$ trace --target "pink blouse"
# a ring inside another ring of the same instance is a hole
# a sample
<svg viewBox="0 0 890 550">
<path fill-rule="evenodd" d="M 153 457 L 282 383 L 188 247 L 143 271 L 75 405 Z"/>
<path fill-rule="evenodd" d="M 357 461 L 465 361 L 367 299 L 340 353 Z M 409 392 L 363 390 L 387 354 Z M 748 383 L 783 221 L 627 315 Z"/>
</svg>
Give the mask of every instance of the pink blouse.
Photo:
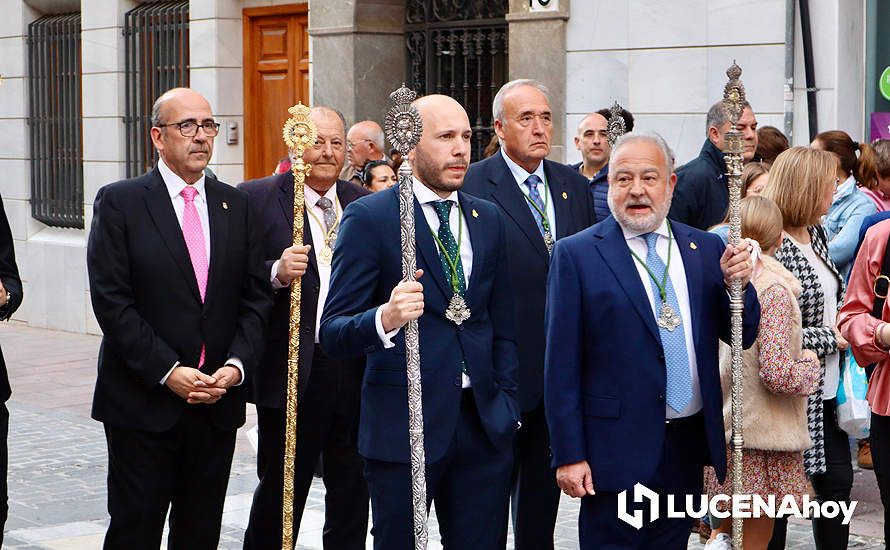
<svg viewBox="0 0 890 550">
<path fill-rule="evenodd" d="M 890 210 L 890 198 L 877 189 L 873 190 L 862 187 L 858 188 L 873 200 L 877 207 L 877 211 L 881 212 Z"/>
<path fill-rule="evenodd" d="M 871 315 L 874 300 L 873 283 L 880 273 L 884 254 L 890 235 L 890 220 L 885 220 L 869 228 L 853 266 L 847 288 L 846 298 L 838 317 L 838 327 L 842 335 L 850 344 L 854 357 L 859 365 L 863 366 L 877 362 L 877 366 L 870 380 L 867 396 L 872 412 L 884 416 L 890 416 L 890 353 L 875 344 L 875 333 L 878 326 L 890 320 L 890 300 L 886 300 L 882 313 L 882 320 L 877 319 Z"/>
<path fill-rule="evenodd" d="M 811 358 L 795 357 L 791 355 L 793 313 L 791 297 L 781 285 L 772 285 L 757 295 L 761 305 L 761 319 L 758 337 L 759 347 L 760 378 L 764 385 L 773 393 L 791 395 L 808 395 L 814 392 L 818 386 L 821 365 L 817 359 Z"/>
</svg>

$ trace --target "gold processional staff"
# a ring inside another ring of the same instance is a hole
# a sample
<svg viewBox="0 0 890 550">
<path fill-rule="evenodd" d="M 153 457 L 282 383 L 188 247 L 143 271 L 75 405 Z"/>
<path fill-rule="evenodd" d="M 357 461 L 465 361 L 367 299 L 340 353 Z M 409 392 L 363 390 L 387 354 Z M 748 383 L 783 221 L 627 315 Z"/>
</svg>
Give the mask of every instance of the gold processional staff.
<svg viewBox="0 0 890 550">
<path fill-rule="evenodd" d="M 294 468 L 296 442 L 298 381 L 301 285 L 295 278 L 291 283 L 287 373 L 286 418 L 285 430 L 282 535 L 282 550 L 292 550 L 294 546 L 293 520 Z M 309 119 L 310 109 L 299 103 L 287 110 L 292 116 L 285 123 L 283 129 L 283 138 L 293 158 L 292 169 L 294 177 L 293 222 L 293 245 L 303 245 L 304 215 L 304 182 L 311 169 L 311 165 L 303 161 L 302 157 L 305 149 L 314 146 L 317 136 L 317 129 L 314 123 Z"/>
</svg>

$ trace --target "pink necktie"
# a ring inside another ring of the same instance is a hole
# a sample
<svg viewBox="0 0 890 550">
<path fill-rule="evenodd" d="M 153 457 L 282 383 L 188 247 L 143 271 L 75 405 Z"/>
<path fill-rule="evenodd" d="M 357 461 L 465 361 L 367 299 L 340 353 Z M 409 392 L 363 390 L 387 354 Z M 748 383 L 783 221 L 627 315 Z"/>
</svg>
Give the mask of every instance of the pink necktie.
<svg viewBox="0 0 890 550">
<path fill-rule="evenodd" d="M 180 192 L 185 204 L 182 225 L 183 235 L 187 246 L 202 302 L 205 297 L 209 267 L 205 245 L 205 239 L 200 219 L 194 201 L 197 191 L 193 186 L 188 185 Z M 204 364 L 205 350 L 203 344 L 198 369 Z"/>
</svg>

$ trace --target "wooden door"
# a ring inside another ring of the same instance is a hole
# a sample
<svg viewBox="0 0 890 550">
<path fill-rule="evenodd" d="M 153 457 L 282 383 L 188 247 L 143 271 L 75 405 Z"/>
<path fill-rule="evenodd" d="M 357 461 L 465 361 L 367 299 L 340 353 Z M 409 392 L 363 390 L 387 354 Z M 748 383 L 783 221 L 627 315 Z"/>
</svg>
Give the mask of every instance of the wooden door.
<svg viewBox="0 0 890 550">
<path fill-rule="evenodd" d="M 289 116 L 287 109 L 298 102 L 309 105 L 309 44 L 307 3 L 243 9 L 244 87 L 244 180 L 271 175 L 281 157 L 286 156 L 286 148 L 282 138 L 282 126 Z"/>
</svg>

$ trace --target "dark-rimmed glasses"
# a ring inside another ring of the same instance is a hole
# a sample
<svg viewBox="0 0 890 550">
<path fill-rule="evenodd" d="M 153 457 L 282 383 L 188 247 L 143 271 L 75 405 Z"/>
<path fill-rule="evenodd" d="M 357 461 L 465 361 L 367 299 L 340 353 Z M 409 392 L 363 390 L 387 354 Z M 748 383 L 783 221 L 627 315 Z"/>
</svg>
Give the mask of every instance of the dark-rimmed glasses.
<svg viewBox="0 0 890 550">
<path fill-rule="evenodd" d="M 205 136 L 210 137 L 215 137 L 218 133 L 220 124 L 212 120 L 206 120 L 199 124 L 193 120 L 186 120 L 186 121 L 164 124 L 158 124 L 157 127 L 176 126 L 178 127 L 180 132 L 183 137 L 193 137 L 197 135 L 197 131 L 199 127 L 203 129 Z"/>
</svg>

